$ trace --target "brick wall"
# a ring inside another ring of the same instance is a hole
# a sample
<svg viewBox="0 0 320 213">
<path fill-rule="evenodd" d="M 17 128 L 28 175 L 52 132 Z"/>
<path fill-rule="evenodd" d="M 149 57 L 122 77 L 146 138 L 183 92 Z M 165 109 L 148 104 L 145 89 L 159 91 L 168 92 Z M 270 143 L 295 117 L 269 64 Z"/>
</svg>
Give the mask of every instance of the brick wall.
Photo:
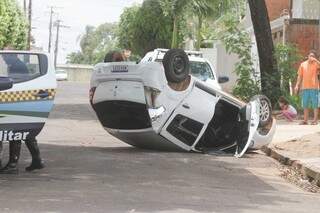
<svg viewBox="0 0 320 213">
<path fill-rule="evenodd" d="M 320 21 L 316 20 L 291 19 L 287 31 L 287 41 L 291 43 L 295 44 L 299 47 L 300 53 L 304 56 L 306 56 L 311 49 L 316 50 L 319 56 L 320 52 L 320 33 L 319 22 Z"/>
<path fill-rule="evenodd" d="M 290 0 L 266 0 L 267 10 L 268 8 L 269 17 L 270 21 L 272 21 L 280 17 L 283 11 L 283 10 L 287 9 L 289 13 L 290 9 Z"/>
</svg>

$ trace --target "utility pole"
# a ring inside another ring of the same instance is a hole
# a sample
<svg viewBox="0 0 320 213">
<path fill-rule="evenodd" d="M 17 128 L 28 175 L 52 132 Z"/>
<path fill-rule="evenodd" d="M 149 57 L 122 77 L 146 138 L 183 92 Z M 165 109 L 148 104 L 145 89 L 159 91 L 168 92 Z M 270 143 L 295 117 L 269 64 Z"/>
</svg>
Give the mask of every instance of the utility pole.
<svg viewBox="0 0 320 213">
<path fill-rule="evenodd" d="M 61 20 L 57 20 L 55 23 L 56 28 L 57 26 L 56 37 L 55 49 L 54 54 L 54 64 L 55 68 L 57 66 L 57 62 L 59 47 L 59 42 L 60 32 L 60 28 L 70 28 L 69 26 L 61 25 L 62 21 Z"/>
<path fill-rule="evenodd" d="M 29 0 L 28 16 L 29 23 L 28 34 L 28 42 L 27 47 L 29 51 L 31 48 L 31 39 L 32 23 L 32 0 Z"/>
<path fill-rule="evenodd" d="M 54 65 L 56 69 L 57 63 L 58 52 L 59 42 L 59 36 L 61 24 L 61 20 L 57 20 L 55 24 L 57 28 L 56 37 L 55 47 L 54 54 Z"/>
<path fill-rule="evenodd" d="M 49 26 L 49 33 L 48 48 L 48 52 L 50 53 L 52 48 L 52 44 L 53 28 L 53 24 L 55 24 L 53 20 L 54 19 L 54 15 L 57 14 L 59 14 L 55 12 L 55 9 L 58 9 L 62 7 L 50 6 L 50 10 L 49 12 L 50 16 L 48 17 L 50 17 Z"/>
<path fill-rule="evenodd" d="M 53 12 L 53 8 L 51 5 L 50 11 L 50 15 L 49 30 L 49 38 L 48 51 L 50 54 L 51 50 L 52 34 L 53 16 L 54 10 Z"/>
<path fill-rule="evenodd" d="M 23 9 L 25 17 L 27 16 L 27 2 L 26 1 L 28 0 L 24 0 L 23 3 Z"/>
</svg>

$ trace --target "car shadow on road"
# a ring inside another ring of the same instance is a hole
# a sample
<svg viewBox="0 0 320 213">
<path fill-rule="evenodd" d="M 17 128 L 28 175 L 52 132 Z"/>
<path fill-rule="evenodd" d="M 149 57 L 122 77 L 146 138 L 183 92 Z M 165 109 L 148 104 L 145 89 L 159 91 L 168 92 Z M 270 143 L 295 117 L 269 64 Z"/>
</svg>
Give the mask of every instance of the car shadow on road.
<svg viewBox="0 0 320 213">
<path fill-rule="evenodd" d="M 45 159 L 46 166 L 44 170 L 32 173 L 23 172 L 23 167 L 29 163 L 29 154 L 23 149 L 19 175 L 6 175 L 0 177 L 1 188 L 0 193 L 1 209 L 6 208 L 17 211 L 72 211 L 101 212 L 105 211 L 114 212 L 134 212 L 174 211 L 219 212 L 244 212 L 250 210 L 254 210 L 259 206 L 274 206 L 293 203 L 297 201 L 279 195 L 278 190 L 273 186 L 266 183 L 246 169 L 249 165 L 254 168 L 252 159 L 236 159 L 232 157 L 221 157 L 189 153 L 173 153 L 150 151 L 127 147 L 114 147 L 110 148 L 96 147 L 68 146 L 41 144 L 42 154 Z"/>
</svg>

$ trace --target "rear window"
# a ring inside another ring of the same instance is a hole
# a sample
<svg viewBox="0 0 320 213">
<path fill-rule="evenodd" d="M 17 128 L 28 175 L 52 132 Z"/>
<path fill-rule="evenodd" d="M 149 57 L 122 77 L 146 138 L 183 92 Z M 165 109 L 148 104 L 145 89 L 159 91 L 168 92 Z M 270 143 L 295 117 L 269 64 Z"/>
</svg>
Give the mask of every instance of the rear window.
<svg viewBox="0 0 320 213">
<path fill-rule="evenodd" d="M 191 76 L 192 75 L 198 78 L 203 81 L 207 81 L 208 79 L 215 80 L 213 74 L 213 72 L 209 64 L 205 62 L 194 62 L 190 61 Z"/>
<path fill-rule="evenodd" d="M 196 77 L 201 80 L 203 81 L 207 81 L 208 79 L 215 80 L 215 76 L 213 75 L 213 71 L 208 63 L 206 62 L 190 61 L 190 72 L 192 76 Z M 156 62 L 162 63 L 162 61 L 161 59 L 157 59 Z"/>
<path fill-rule="evenodd" d="M 41 75 L 41 70 L 40 59 L 39 55 L 35 54 L 29 54 L 9 53 L 3 53 L 5 54 L 0 54 L 0 76 L 12 78 L 15 83 L 26 81 L 33 79 Z"/>
</svg>

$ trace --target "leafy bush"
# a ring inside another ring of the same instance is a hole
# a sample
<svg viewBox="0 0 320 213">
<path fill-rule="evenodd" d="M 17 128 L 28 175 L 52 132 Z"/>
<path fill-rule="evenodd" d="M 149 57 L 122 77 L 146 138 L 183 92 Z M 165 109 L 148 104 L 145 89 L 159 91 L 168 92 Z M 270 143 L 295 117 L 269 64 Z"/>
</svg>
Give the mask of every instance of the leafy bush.
<svg viewBox="0 0 320 213">
<path fill-rule="evenodd" d="M 296 46 L 292 44 L 277 44 L 275 48 L 275 56 L 278 62 L 278 70 L 280 75 L 281 81 L 281 95 L 282 95 L 287 98 L 291 105 L 293 105 L 298 111 L 302 111 L 301 103 L 301 99 L 300 96 L 292 95 L 292 87 L 292 83 L 296 80 L 297 74 L 297 63 L 302 60 L 302 56 L 300 55 Z"/>
<path fill-rule="evenodd" d="M 234 72 L 237 74 L 238 78 L 237 82 L 233 89 L 233 94 L 238 97 L 246 101 L 250 100 L 251 97 L 260 93 L 260 83 L 258 77 L 255 72 L 253 66 L 253 61 L 251 55 L 251 49 L 252 47 L 251 40 L 247 31 L 239 26 L 239 20 L 237 16 L 231 14 L 224 17 L 222 21 L 223 25 L 222 30 L 218 35 L 218 37 L 224 44 L 228 53 L 233 53 L 238 55 L 240 61 L 236 63 Z"/>
<path fill-rule="evenodd" d="M 285 95 L 290 92 L 290 85 L 295 81 L 297 74 L 297 62 L 299 62 L 302 58 L 302 57 L 299 53 L 297 47 L 291 44 L 277 44 L 275 48 L 275 56 L 278 62 L 278 69 L 280 74 L 281 82 L 281 92 L 284 96 Z"/>
</svg>

